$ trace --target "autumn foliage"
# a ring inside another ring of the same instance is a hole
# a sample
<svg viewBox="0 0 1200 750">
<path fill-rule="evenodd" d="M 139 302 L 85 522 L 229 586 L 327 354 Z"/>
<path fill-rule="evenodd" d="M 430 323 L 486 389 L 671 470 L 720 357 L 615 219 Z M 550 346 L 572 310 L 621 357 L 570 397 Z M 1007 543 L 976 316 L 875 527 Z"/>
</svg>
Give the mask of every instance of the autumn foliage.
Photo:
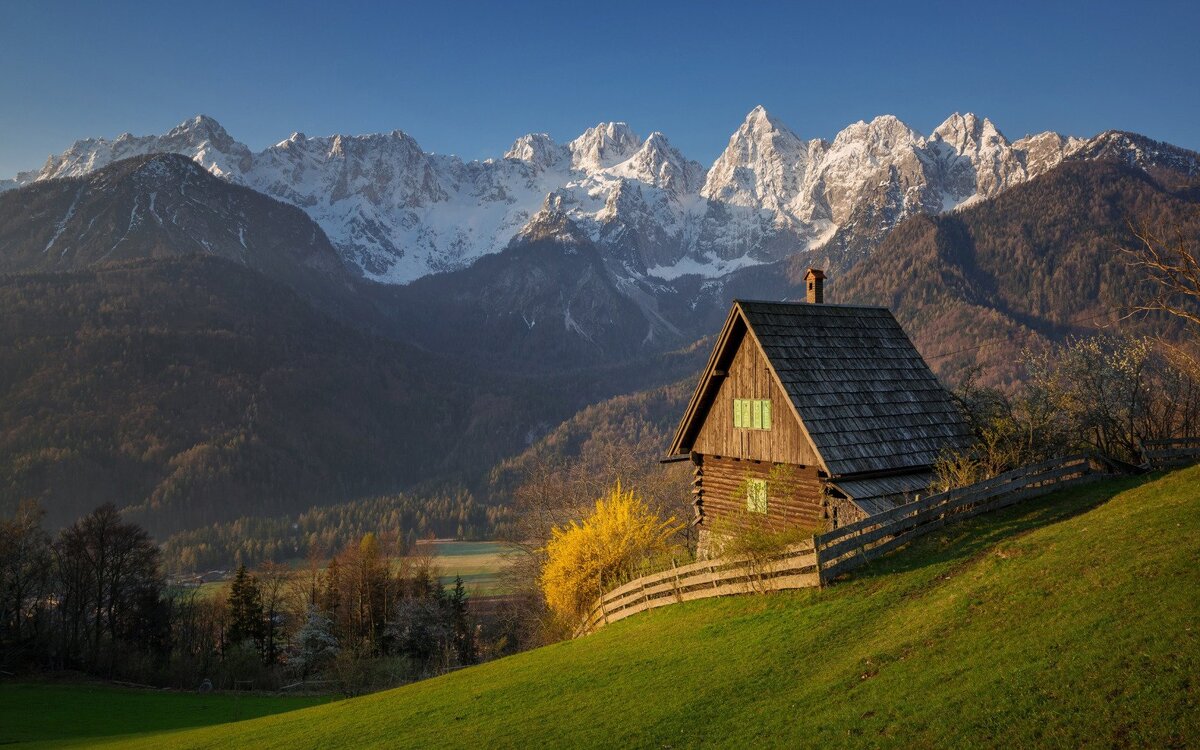
<svg viewBox="0 0 1200 750">
<path fill-rule="evenodd" d="M 663 520 L 632 490 L 623 490 L 619 481 L 608 495 L 598 500 L 592 513 L 581 522 L 574 521 L 564 528 L 555 527 L 546 548 L 546 563 L 539 581 L 549 609 L 565 621 L 576 620 L 605 588 L 631 576 L 639 564 L 655 553 L 665 550 L 669 539 L 680 527 L 673 518 Z"/>
</svg>

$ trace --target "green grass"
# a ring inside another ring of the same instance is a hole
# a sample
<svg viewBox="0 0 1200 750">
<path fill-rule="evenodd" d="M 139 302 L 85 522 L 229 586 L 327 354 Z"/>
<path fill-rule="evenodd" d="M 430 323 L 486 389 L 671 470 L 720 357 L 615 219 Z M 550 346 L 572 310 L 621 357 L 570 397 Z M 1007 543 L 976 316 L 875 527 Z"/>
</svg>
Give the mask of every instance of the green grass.
<svg viewBox="0 0 1200 750">
<path fill-rule="evenodd" d="M 643 613 L 582 639 L 547 647 L 398 689 L 326 706 L 114 744 L 147 748 L 534 747 L 1106 747 L 1183 747 L 1200 745 L 1200 467 L 1149 480 L 1128 479 L 1075 489 L 937 531 L 831 589 L 700 601 Z"/>
<path fill-rule="evenodd" d="M 56 683 L 0 683 L 0 745 L 46 742 L 50 747 L 86 746 L 120 735 L 125 741 L 131 733 L 153 733 L 239 721 L 331 702 L 329 697 L 281 697 L 252 694 L 214 693 L 203 695 L 187 692 L 122 689 L 96 683 Z"/>
</svg>

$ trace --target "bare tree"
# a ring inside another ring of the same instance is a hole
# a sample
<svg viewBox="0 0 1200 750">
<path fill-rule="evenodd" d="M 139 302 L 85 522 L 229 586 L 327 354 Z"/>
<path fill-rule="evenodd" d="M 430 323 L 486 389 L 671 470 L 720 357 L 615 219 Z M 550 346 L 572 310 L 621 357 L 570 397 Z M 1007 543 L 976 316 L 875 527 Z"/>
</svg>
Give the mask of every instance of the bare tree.
<svg viewBox="0 0 1200 750">
<path fill-rule="evenodd" d="M 123 522 L 114 506 L 106 504 L 61 532 L 54 553 L 61 600 L 59 606 L 66 657 L 87 666 L 115 668 L 122 645 L 133 642 L 126 634 L 138 634 L 144 640 L 144 627 L 157 604 L 163 587 L 159 565 L 159 553 L 146 531 L 136 524 Z"/>
<path fill-rule="evenodd" d="M 286 643 L 288 637 L 285 631 L 285 598 L 287 591 L 287 585 L 291 577 L 291 570 L 283 565 L 268 561 L 260 566 L 256 574 L 259 584 L 263 609 L 264 625 L 264 641 L 263 656 L 266 664 L 273 665 L 279 662 L 281 654 L 281 646 Z"/>
<path fill-rule="evenodd" d="M 1148 297 L 1130 300 L 1130 312 L 1164 312 L 1200 329 L 1200 262 L 1195 251 L 1196 237 L 1187 235 L 1180 227 L 1168 233 L 1154 230 L 1144 225 L 1132 225 L 1131 230 L 1137 239 L 1135 246 L 1122 249 L 1130 266 L 1143 272 L 1154 289 Z"/>
<path fill-rule="evenodd" d="M 0 645 L 3 649 L 4 663 L 12 663 L 19 655 L 13 652 L 22 648 L 27 641 L 36 641 L 41 635 L 42 616 L 51 582 L 51 560 L 49 538 L 41 528 L 42 510 L 34 501 L 21 504 L 12 519 L 0 520 Z"/>
</svg>

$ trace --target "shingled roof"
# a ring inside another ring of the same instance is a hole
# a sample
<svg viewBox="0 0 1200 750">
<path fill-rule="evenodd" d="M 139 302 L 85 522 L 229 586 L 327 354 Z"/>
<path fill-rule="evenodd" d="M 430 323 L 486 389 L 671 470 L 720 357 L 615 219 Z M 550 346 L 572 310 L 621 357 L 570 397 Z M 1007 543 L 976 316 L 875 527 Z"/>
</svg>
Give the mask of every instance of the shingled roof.
<svg viewBox="0 0 1200 750">
<path fill-rule="evenodd" d="M 887 308 L 820 304 L 737 301 L 718 343 L 718 349 L 733 342 L 732 330 L 740 317 L 752 339 L 759 343 L 831 477 L 912 470 L 931 467 L 942 451 L 963 445 L 969 436 L 961 414 Z M 672 451 L 690 451 L 689 422 L 702 417 L 704 394 L 712 392 L 706 382 L 720 353 L 716 350 L 674 441 Z"/>
</svg>

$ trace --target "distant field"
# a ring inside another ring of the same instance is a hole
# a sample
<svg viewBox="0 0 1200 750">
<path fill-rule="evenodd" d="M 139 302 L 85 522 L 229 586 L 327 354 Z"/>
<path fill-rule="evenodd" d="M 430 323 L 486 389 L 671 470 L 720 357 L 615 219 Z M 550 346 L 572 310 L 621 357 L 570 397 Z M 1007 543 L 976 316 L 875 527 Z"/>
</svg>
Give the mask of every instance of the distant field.
<svg viewBox="0 0 1200 750">
<path fill-rule="evenodd" d="M 437 564 L 442 573 L 441 580 L 445 585 L 453 585 L 455 575 L 461 575 L 470 595 L 479 596 L 494 596 L 509 593 L 500 574 L 506 562 L 505 554 L 512 549 L 506 542 L 478 541 L 469 542 L 448 540 L 419 541 L 421 547 L 432 545 L 435 551 Z M 200 595 L 206 597 L 226 594 L 229 580 L 204 583 L 197 589 Z M 307 563 L 303 560 L 290 560 L 285 563 L 301 570 Z"/>
<path fill-rule="evenodd" d="M 461 575 L 469 592 L 474 595 L 487 596 L 508 593 L 500 574 L 506 562 L 505 555 L 512 549 L 507 543 L 486 541 L 480 542 L 435 541 L 420 543 L 434 545 L 437 556 L 437 563 L 442 571 L 442 583 L 452 585 L 456 575 Z"/>
<path fill-rule="evenodd" d="M 200 694 L 189 692 L 123 689 L 98 684 L 36 683 L 0 683 L 0 745 L 34 743 L 58 747 L 83 747 L 101 741 L 125 736 L 129 739 L 143 733 L 158 733 L 250 719 L 331 702 L 333 697 L 266 696 L 255 694 L 221 693 Z"/>
</svg>

